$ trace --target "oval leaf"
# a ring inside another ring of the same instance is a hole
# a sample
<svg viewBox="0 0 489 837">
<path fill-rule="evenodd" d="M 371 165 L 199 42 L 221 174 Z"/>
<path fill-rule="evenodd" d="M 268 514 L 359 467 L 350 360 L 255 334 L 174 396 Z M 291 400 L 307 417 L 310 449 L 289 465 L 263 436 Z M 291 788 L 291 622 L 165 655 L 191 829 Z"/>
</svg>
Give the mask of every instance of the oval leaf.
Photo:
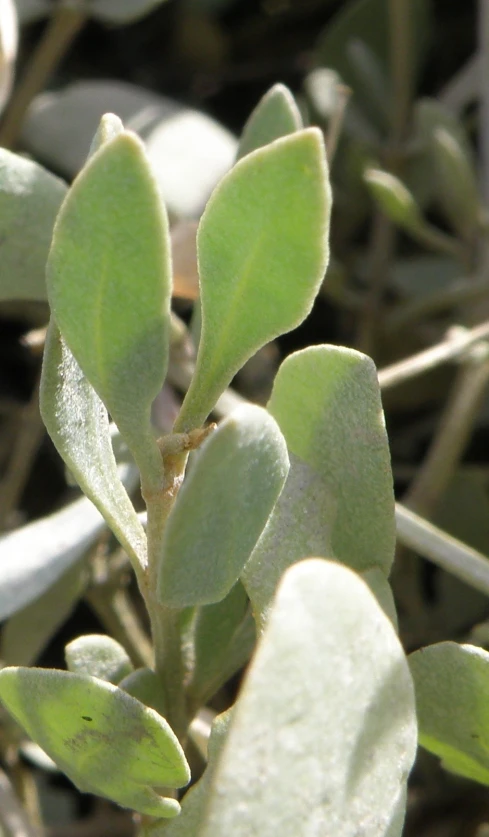
<svg viewBox="0 0 489 837">
<path fill-rule="evenodd" d="M 171 278 L 170 247 L 166 215 L 141 143 L 134 134 L 123 132 L 105 144 L 91 158 L 71 188 L 58 216 L 47 267 L 48 291 L 51 306 L 62 335 L 87 378 L 105 404 L 134 455 L 144 478 L 159 486 L 161 466 L 160 455 L 150 428 L 150 406 L 163 384 L 167 368 Z"/>
<path fill-rule="evenodd" d="M 413 687 L 405 656 L 392 625 L 365 584 L 349 568 L 313 558 L 289 569 L 280 585 L 270 618 L 233 710 L 230 729 L 209 789 L 201 837 L 249 837 L 252 833 L 265 837 L 312 837 L 319 834 L 349 837 L 360 832 L 367 837 L 401 836 L 402 821 L 398 820 L 417 743 Z"/>
<path fill-rule="evenodd" d="M 184 754 L 174 733 L 163 718 L 116 686 L 93 677 L 46 669 L 6 668 L 0 672 L 0 698 L 9 711 L 33 739 L 57 764 L 81 791 L 102 795 L 119 804 L 139 812 L 158 817 L 175 816 L 181 808 L 176 800 L 161 797 L 156 789 L 164 786 L 181 787 L 189 781 L 189 770 Z"/>
<path fill-rule="evenodd" d="M 238 159 L 261 147 L 266 145 L 279 138 L 293 133 L 304 127 L 301 115 L 294 98 L 288 88 L 281 84 L 276 84 L 264 95 L 248 119 L 243 130 L 238 149 Z"/>
<path fill-rule="evenodd" d="M 449 642 L 443 642 L 422 649 L 410 655 L 409 661 L 415 685 L 420 744 L 442 759 L 442 764 L 449 770 L 485 785 L 489 785 L 489 653 L 481 648 Z"/>
<path fill-rule="evenodd" d="M 298 325 L 310 310 L 327 265 L 329 220 L 331 199 L 322 134 L 316 129 L 308 129 L 276 141 L 241 160 L 222 181 L 209 201 L 199 227 L 198 248 L 202 309 L 202 332 L 194 376 L 177 423 L 178 429 L 187 430 L 201 425 L 234 375 L 250 356 L 268 341 Z"/>
<path fill-rule="evenodd" d="M 69 643 L 65 648 L 65 659 L 68 670 L 76 674 L 87 674 L 111 683 L 116 684 L 134 670 L 126 650 L 119 643 L 109 636 L 93 634 L 79 637 Z"/>
<path fill-rule="evenodd" d="M 96 506 L 128 554 L 136 570 L 146 564 L 146 536 L 134 508 L 120 479 L 112 446 L 107 410 L 84 374 L 60 335 L 55 322 L 51 320 L 45 346 L 40 393 L 40 405 L 42 418 L 50 436 L 63 460 L 84 492 Z"/>
<path fill-rule="evenodd" d="M 0 300 L 15 299 L 46 300 L 45 270 L 55 219 L 67 189 L 65 183 L 35 163 L 4 149 L 0 149 L 0 204 L 2 255 L 0 270 Z"/>
<path fill-rule="evenodd" d="M 217 602 L 224 598 L 235 583 L 259 536 L 282 489 L 288 470 L 288 458 L 285 442 L 274 420 L 260 407 L 246 405 L 232 413 L 204 443 L 197 454 L 166 525 L 159 571 L 158 593 L 160 601 L 171 607 L 182 607 Z"/>
<path fill-rule="evenodd" d="M 293 563 L 312 554 L 335 558 L 361 572 L 376 567 L 388 574 L 393 560 L 395 544 L 394 496 L 389 451 L 375 367 L 371 359 L 353 350 L 331 346 L 317 346 L 289 355 L 279 369 L 268 408 L 283 432 L 291 455 L 291 467 L 286 485 L 265 529 L 242 575 L 257 618 L 263 621 L 279 580 L 285 569 Z"/>
</svg>

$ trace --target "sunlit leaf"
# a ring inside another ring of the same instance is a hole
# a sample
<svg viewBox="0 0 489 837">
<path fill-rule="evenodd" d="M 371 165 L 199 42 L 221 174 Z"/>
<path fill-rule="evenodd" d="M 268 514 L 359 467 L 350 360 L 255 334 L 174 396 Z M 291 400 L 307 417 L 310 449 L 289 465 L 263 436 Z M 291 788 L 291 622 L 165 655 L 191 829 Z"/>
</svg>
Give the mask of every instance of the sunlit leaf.
<svg viewBox="0 0 489 837">
<path fill-rule="evenodd" d="M 91 158 L 71 188 L 58 216 L 47 268 L 49 299 L 60 331 L 82 370 L 108 409 L 135 457 L 143 476 L 153 488 L 161 483 L 160 455 L 151 431 L 150 420 L 151 404 L 163 384 L 167 365 L 171 280 L 170 247 L 166 215 L 142 145 L 135 135 L 124 132 L 105 144 Z"/>
<path fill-rule="evenodd" d="M 104 635 L 92 634 L 78 637 L 70 642 L 65 648 L 65 659 L 68 670 L 76 674 L 87 674 L 111 683 L 116 684 L 131 673 L 133 667 L 126 651 L 118 642 L 111 637 Z"/>
<path fill-rule="evenodd" d="M 132 504 L 121 481 L 112 447 L 107 410 L 84 374 L 60 335 L 55 322 L 51 320 L 45 346 L 40 396 L 41 415 L 49 434 L 62 458 L 84 492 L 96 506 L 135 564 L 144 565 L 146 561 L 146 536 Z"/>
<path fill-rule="evenodd" d="M 295 132 L 303 128 L 302 118 L 293 96 L 287 87 L 281 84 L 276 84 L 263 96 L 245 124 L 240 141 L 238 151 L 238 159 L 261 147 L 266 145 L 279 138 Z"/>
<path fill-rule="evenodd" d="M 252 354 L 268 341 L 298 325 L 310 310 L 327 265 L 329 220 L 331 198 L 322 136 L 317 129 L 308 129 L 276 141 L 242 159 L 221 182 L 208 203 L 199 228 L 198 247 L 202 310 L 202 332 L 194 377 L 184 402 L 177 426 L 184 430 L 200 426 L 233 376 Z"/>
<path fill-rule="evenodd" d="M 170 817 L 178 814 L 180 807 L 176 800 L 160 796 L 158 789 L 162 787 L 181 787 L 189 781 L 189 770 L 182 750 L 174 733 L 163 718 L 116 686 L 93 677 L 48 669 L 24 668 L 5 668 L 0 673 L 0 699 L 15 718 L 76 785 L 83 792 L 95 793 L 136 811 L 158 817 Z"/>
<path fill-rule="evenodd" d="M 422 649 L 410 655 L 409 662 L 415 685 L 420 744 L 442 759 L 442 763 L 447 769 L 485 785 L 489 785 L 489 653 L 481 648 L 449 642 L 442 642 Z"/>
<path fill-rule="evenodd" d="M 288 460 L 285 442 L 274 420 L 261 407 L 246 405 L 233 412 L 204 443 L 198 452 L 169 517 L 165 530 L 160 561 L 158 590 L 159 600 L 170 607 L 182 607 L 215 602 L 223 599 L 235 583 L 259 536 L 282 489 L 288 470 Z"/>
<path fill-rule="evenodd" d="M 65 183 L 35 163 L 4 149 L 0 149 L 0 232 L 2 244 L 2 256 L 0 266 L 0 300 L 15 299 L 46 300 L 45 270 L 55 219 L 67 189 Z"/>
<path fill-rule="evenodd" d="M 401 837 L 402 813 L 408 774 L 415 755 L 417 738 L 413 687 L 405 656 L 392 625 L 365 584 L 348 567 L 314 558 L 290 567 L 281 583 L 266 628 L 235 705 L 231 725 L 209 789 L 200 837 L 249 837 L 252 833 L 265 837 L 312 837 L 319 834 L 349 837 L 360 829 L 365 837 Z"/>
<path fill-rule="evenodd" d="M 361 572 L 376 567 L 388 575 L 394 555 L 395 531 L 393 486 L 388 445 L 375 366 L 369 358 L 353 350 L 331 346 L 316 346 L 290 355 L 278 371 L 268 408 L 283 431 L 291 456 L 291 468 L 284 490 L 258 543 L 241 575 L 258 620 L 264 619 L 275 589 L 285 569 L 293 563 L 312 554 L 328 558 L 335 558 Z"/>
</svg>

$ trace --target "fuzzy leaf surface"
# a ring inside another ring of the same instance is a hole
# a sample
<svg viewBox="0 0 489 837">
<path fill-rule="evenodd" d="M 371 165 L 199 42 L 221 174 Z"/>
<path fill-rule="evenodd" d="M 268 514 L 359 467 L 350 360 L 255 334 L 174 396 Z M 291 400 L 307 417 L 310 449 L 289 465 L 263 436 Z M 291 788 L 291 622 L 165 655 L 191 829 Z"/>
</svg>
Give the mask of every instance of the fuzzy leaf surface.
<svg viewBox="0 0 489 837">
<path fill-rule="evenodd" d="M 126 650 L 118 642 L 111 637 L 104 635 L 93 634 L 78 637 L 70 642 L 65 648 L 65 659 L 68 670 L 76 674 L 87 674 L 111 683 L 117 684 L 134 670 Z"/>
<path fill-rule="evenodd" d="M 181 607 L 210 604 L 222 600 L 236 582 L 267 521 L 285 482 L 289 464 L 285 442 L 275 421 L 261 407 L 246 405 L 232 413 L 202 445 L 180 491 L 165 528 L 159 572 L 158 594 L 161 602 L 170 607 Z"/>
<path fill-rule="evenodd" d="M 420 744 L 432 753 L 440 757 L 444 767 L 448 770 L 485 785 L 489 784 L 489 653 L 482 648 L 450 642 L 441 642 L 419 650 L 409 656 L 409 662 L 415 685 Z"/>
<path fill-rule="evenodd" d="M 318 129 L 309 129 L 275 141 L 241 159 L 223 179 L 211 197 L 200 223 L 198 234 L 198 250 L 202 311 L 202 330 L 194 376 L 177 423 L 178 430 L 187 430 L 201 425 L 234 375 L 252 354 L 273 338 L 296 327 L 310 311 L 328 262 L 328 239 L 331 198 L 323 140 Z"/>
<path fill-rule="evenodd" d="M 56 216 L 67 191 L 65 183 L 37 164 L 2 148 L 0 152 L 0 205 L 2 252 L 0 271 L 0 299 L 46 300 L 45 268 Z"/>
<path fill-rule="evenodd" d="M 146 536 L 130 499 L 120 478 L 112 446 L 107 410 L 80 368 L 52 319 L 48 331 L 44 354 L 40 396 L 41 415 L 50 436 L 63 460 L 86 495 L 96 506 L 136 566 L 146 563 Z"/>
<path fill-rule="evenodd" d="M 108 409 L 136 459 L 143 476 L 155 484 L 160 478 L 160 456 L 151 432 L 150 408 L 164 381 L 168 356 L 171 279 L 170 248 L 167 218 L 141 142 L 132 133 L 124 132 L 102 146 L 90 159 L 72 186 L 58 216 L 47 267 L 48 292 L 51 306 L 61 333 L 82 370 Z"/>
<path fill-rule="evenodd" d="M 102 795 L 123 806 L 156 817 L 176 816 L 180 808 L 178 801 L 160 796 L 156 789 L 162 787 L 182 787 L 190 778 L 185 757 L 176 737 L 163 718 L 116 686 L 93 677 L 55 670 L 13 667 L 0 671 L 0 698 L 9 711 L 33 739 L 57 764 L 81 791 Z"/>
<path fill-rule="evenodd" d="M 288 569 L 281 583 L 266 627 L 234 708 L 230 728 L 213 777 L 200 837 L 249 837 L 252 833 L 265 837 L 313 837 L 320 834 L 350 837 L 358 832 L 360 822 L 364 837 L 401 837 L 402 821 L 399 816 L 405 796 L 407 779 L 416 751 L 417 736 L 413 686 L 405 656 L 392 626 L 364 582 L 351 570 L 339 564 L 311 558 Z"/>
<path fill-rule="evenodd" d="M 281 366 L 276 377 L 268 409 L 277 421 L 287 441 L 291 462 L 288 480 L 267 525 L 241 576 L 251 600 L 256 618 L 263 622 L 277 585 L 285 569 L 293 563 L 312 554 L 336 559 L 361 572 L 377 566 L 387 576 L 393 560 L 395 541 L 394 497 L 389 451 L 375 367 L 371 359 L 353 350 L 331 346 L 310 347 L 289 356 Z"/>
<path fill-rule="evenodd" d="M 294 98 L 289 89 L 281 84 L 276 84 L 263 96 L 249 117 L 244 127 L 239 145 L 237 159 L 242 158 L 251 152 L 268 144 L 279 138 L 293 133 L 304 127 L 301 115 Z"/>
</svg>

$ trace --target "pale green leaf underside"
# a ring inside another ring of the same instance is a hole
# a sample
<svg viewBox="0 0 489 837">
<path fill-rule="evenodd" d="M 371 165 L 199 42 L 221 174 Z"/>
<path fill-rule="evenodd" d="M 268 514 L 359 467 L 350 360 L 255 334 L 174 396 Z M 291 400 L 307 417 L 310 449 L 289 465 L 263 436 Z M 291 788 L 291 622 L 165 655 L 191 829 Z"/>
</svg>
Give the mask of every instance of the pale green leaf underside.
<svg viewBox="0 0 489 837">
<path fill-rule="evenodd" d="M 134 455 L 143 474 L 155 482 L 159 479 L 160 465 L 159 453 L 150 429 L 150 408 L 165 379 L 168 353 L 169 311 L 171 288 L 171 266 L 167 218 L 141 142 L 132 133 L 124 132 L 102 146 L 90 159 L 72 186 L 58 216 L 47 267 L 49 300 L 60 331 L 84 373 L 106 406 Z"/>
<path fill-rule="evenodd" d="M 89 676 L 45 669 L 7 668 L 0 671 L 0 699 L 33 740 L 52 758 L 80 790 L 104 796 L 125 807 L 157 817 L 174 816 L 180 811 L 176 800 L 161 797 L 155 789 L 163 787 L 181 787 L 189 781 L 188 766 L 178 741 L 165 720 L 155 712 L 113 685 Z"/>
<path fill-rule="evenodd" d="M 206 207 L 198 232 L 198 250 L 202 311 L 202 330 L 195 373 L 177 424 L 179 430 L 185 430 L 201 425 L 234 375 L 250 356 L 271 339 L 297 326 L 309 312 L 327 266 L 329 221 L 331 198 L 322 136 L 317 129 L 308 129 L 276 141 L 240 160 L 218 186 Z"/>
<path fill-rule="evenodd" d="M 259 536 L 282 489 L 288 470 L 288 458 L 285 442 L 274 420 L 261 407 L 246 405 L 232 413 L 204 443 L 197 454 L 166 525 L 159 571 L 158 593 L 160 601 L 173 608 L 208 604 L 223 599 L 235 583 Z"/>
<path fill-rule="evenodd" d="M 394 495 L 389 451 L 376 370 L 370 358 L 353 350 L 331 346 L 316 346 L 296 353 L 285 360 L 278 372 L 268 407 L 284 434 L 289 450 L 315 471 L 330 499 L 329 518 L 330 542 L 334 557 L 360 571 L 378 566 L 388 575 L 393 561 L 395 540 Z"/>
<path fill-rule="evenodd" d="M 249 837 L 252 833 L 265 837 L 315 837 L 320 834 L 348 837 L 358 832 L 359 824 L 367 837 L 400 837 L 402 824 L 399 814 L 416 748 L 416 725 L 413 687 L 404 653 L 392 626 L 366 585 L 348 567 L 314 558 L 297 564 L 288 570 L 281 583 L 266 628 L 234 708 L 230 729 L 213 777 L 200 837 Z"/>
<path fill-rule="evenodd" d="M 293 96 L 287 87 L 281 84 L 276 84 L 264 95 L 248 119 L 243 130 L 238 149 L 237 160 L 253 151 L 268 144 L 277 139 L 295 132 L 303 128 L 302 118 Z"/>
<path fill-rule="evenodd" d="M 87 674 L 117 685 L 121 680 L 132 672 L 133 667 L 126 651 L 118 642 L 111 637 L 104 635 L 92 634 L 78 637 L 70 642 L 65 648 L 65 659 L 68 670 L 76 674 Z"/>
<path fill-rule="evenodd" d="M 415 685 L 420 744 L 440 758 L 446 769 L 489 786 L 489 653 L 481 648 L 452 642 L 443 642 L 422 649 L 410 655 L 409 662 Z"/>
<path fill-rule="evenodd" d="M 41 413 L 46 428 L 60 455 L 84 492 L 96 506 L 136 566 L 143 566 L 146 562 L 146 536 L 132 504 L 120 479 L 112 447 L 107 410 L 80 368 L 72 354 L 60 336 L 57 326 L 52 318 L 49 328 L 44 353 L 40 398 Z"/>
<path fill-rule="evenodd" d="M 12 299 L 46 300 L 45 270 L 55 219 L 67 189 L 66 184 L 37 164 L 5 149 L 0 149 L 0 204 L 2 255 L 0 267 L 0 301 Z"/>
</svg>

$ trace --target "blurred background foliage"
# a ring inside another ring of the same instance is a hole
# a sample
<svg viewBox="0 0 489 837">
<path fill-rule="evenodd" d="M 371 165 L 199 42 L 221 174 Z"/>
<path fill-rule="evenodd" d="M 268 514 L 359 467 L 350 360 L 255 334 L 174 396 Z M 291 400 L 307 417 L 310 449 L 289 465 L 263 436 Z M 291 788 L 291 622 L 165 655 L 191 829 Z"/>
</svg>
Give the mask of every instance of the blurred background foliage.
<svg viewBox="0 0 489 837">
<path fill-rule="evenodd" d="M 265 403 L 281 357 L 311 343 L 350 345 L 372 355 L 380 370 L 397 496 L 410 508 L 489 556 L 489 353 L 484 339 L 452 353 L 448 364 L 424 355 L 417 374 L 392 365 L 444 342 L 456 340 L 482 324 L 481 338 L 489 336 L 489 3 L 457 0 L 166 0 L 132 21 L 123 19 L 130 0 L 64 4 L 49 0 L 16 0 L 21 28 L 14 91 L 0 123 L 0 143 L 30 155 L 69 181 L 81 166 L 101 113 L 111 109 L 144 136 L 171 212 L 178 293 L 174 309 L 187 324 L 198 292 L 195 273 L 195 224 L 213 185 L 234 160 L 237 137 L 256 102 L 276 82 L 284 82 L 294 94 L 305 120 L 324 129 L 334 192 L 331 263 L 314 310 L 302 327 L 259 353 L 238 376 L 235 387 L 248 398 Z M 39 421 L 36 384 L 48 307 L 43 302 L 0 302 L 0 521 L 6 530 L 52 511 L 74 493 Z M 407 651 L 446 638 L 489 646 L 489 603 L 486 597 L 404 548 L 399 546 L 393 581 L 399 612 L 400 632 Z M 443 773 L 433 758 L 421 752 L 412 778 L 406 836 L 481 837 L 489 833 L 489 791 Z M 63 779 L 47 779 L 38 765 L 40 795 L 51 812 L 51 834 L 131 833 L 131 820 L 102 803 L 75 802 Z M 37 653 L 42 663 L 62 665 L 59 649 L 75 635 L 100 627 L 100 578 L 90 582 L 70 579 L 69 607 Z M 155 421 L 164 429 L 175 414 L 178 386 L 165 391 L 155 407 Z"/>
</svg>

